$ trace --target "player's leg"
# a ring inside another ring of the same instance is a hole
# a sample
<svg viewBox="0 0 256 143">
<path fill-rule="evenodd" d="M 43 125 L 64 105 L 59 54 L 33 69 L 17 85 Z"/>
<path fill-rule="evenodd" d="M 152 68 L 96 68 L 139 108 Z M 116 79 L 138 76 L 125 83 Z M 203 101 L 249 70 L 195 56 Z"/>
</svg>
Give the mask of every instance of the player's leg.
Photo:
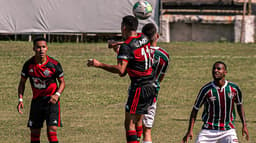
<svg viewBox="0 0 256 143">
<path fill-rule="evenodd" d="M 136 114 L 132 114 L 128 112 L 126 112 L 125 115 L 125 123 L 126 135 L 127 143 L 137 143 L 137 139 L 136 124 L 139 120 L 143 118 L 143 115 Z"/>
<path fill-rule="evenodd" d="M 219 141 L 218 143 L 238 143 L 239 142 L 237 136 L 235 129 L 229 129 L 231 130 L 223 131 L 224 132 L 222 136 L 223 136 Z"/>
<path fill-rule="evenodd" d="M 41 128 L 30 128 L 31 134 L 31 143 L 40 143 L 40 138 Z"/>
<path fill-rule="evenodd" d="M 143 137 L 143 143 L 152 143 L 151 130 L 151 128 L 145 127 L 144 126 Z"/>
<path fill-rule="evenodd" d="M 47 133 L 48 139 L 50 143 L 60 143 L 58 142 L 57 133 L 57 126 L 48 126 L 47 129 Z"/>
<path fill-rule="evenodd" d="M 202 129 L 197 137 L 196 142 L 194 143 L 218 143 L 218 141 L 221 137 L 221 132 L 220 134 L 218 130 L 212 130 Z"/>
<path fill-rule="evenodd" d="M 156 112 L 156 102 L 155 102 L 150 106 L 148 108 L 148 113 L 144 115 L 143 122 L 144 129 L 143 134 L 143 143 L 152 143 L 151 130 L 153 126 L 155 116 Z"/>
<path fill-rule="evenodd" d="M 50 143 L 58 143 L 57 132 L 57 127 L 58 127 L 62 126 L 61 122 L 60 113 L 60 103 L 59 101 L 55 104 L 49 104 L 48 116 L 46 120 L 47 126 L 47 133 L 48 139 Z"/>
<path fill-rule="evenodd" d="M 155 88 L 150 84 L 146 85 L 144 85 L 140 87 L 135 87 L 131 86 L 131 90 L 130 88 L 129 93 L 128 100 L 126 106 L 126 119 L 125 123 L 127 131 L 127 142 L 130 143 L 137 143 L 137 138 L 136 123 L 143 118 L 144 114 L 146 114 L 149 106 L 153 102 L 153 98 L 155 94 Z"/>
<path fill-rule="evenodd" d="M 44 115 L 43 115 L 41 110 L 40 110 L 42 105 L 39 103 L 41 103 L 40 100 L 36 99 L 36 100 L 33 99 L 31 103 L 29 118 L 27 126 L 28 127 L 30 128 L 31 136 L 31 143 L 40 143 L 40 139 L 41 129 L 43 126 L 44 119 Z"/>
<path fill-rule="evenodd" d="M 143 131 L 143 123 L 142 122 L 143 118 L 141 118 L 136 124 L 137 140 L 137 142 L 140 143 L 141 138 Z"/>
</svg>

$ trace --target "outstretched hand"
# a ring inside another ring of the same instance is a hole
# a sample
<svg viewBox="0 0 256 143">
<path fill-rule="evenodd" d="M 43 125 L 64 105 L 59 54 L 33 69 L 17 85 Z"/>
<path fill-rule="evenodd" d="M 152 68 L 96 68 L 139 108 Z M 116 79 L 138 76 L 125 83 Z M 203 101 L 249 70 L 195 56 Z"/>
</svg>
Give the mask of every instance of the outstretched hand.
<svg viewBox="0 0 256 143">
<path fill-rule="evenodd" d="M 89 59 L 87 62 L 87 66 L 89 67 L 93 66 L 94 67 L 99 67 L 101 63 L 97 60 L 95 59 Z"/>
</svg>

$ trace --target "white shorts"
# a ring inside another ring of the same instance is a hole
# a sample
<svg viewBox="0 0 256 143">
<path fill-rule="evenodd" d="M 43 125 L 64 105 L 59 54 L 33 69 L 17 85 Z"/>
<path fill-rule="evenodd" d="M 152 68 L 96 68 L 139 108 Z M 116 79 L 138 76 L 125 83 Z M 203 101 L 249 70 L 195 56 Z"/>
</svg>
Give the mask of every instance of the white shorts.
<svg viewBox="0 0 256 143">
<path fill-rule="evenodd" d="M 157 102 L 153 102 L 153 103 L 150 107 L 149 105 L 147 112 L 148 110 L 148 113 L 144 115 L 143 121 L 143 125 L 148 128 L 152 128 L 154 122 L 154 118 L 156 113 L 156 106 Z"/>
<path fill-rule="evenodd" d="M 212 130 L 202 129 L 199 134 L 197 138 L 196 143 L 238 143 L 238 140 L 235 129 L 225 130 L 227 131 L 216 130 Z"/>
</svg>

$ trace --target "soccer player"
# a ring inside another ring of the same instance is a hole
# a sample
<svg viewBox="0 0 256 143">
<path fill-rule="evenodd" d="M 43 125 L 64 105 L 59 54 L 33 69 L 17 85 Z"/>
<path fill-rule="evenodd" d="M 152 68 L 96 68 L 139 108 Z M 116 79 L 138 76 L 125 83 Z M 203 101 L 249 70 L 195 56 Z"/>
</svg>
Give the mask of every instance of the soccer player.
<svg viewBox="0 0 256 143">
<path fill-rule="evenodd" d="M 59 98 L 65 87 L 64 74 L 60 63 L 51 57 L 47 55 L 48 46 L 47 45 L 46 39 L 40 37 L 36 37 L 33 42 L 33 50 L 36 54 L 24 63 L 21 75 L 21 77 L 18 88 L 18 96 L 19 100 L 17 109 L 20 114 L 24 113 L 20 110 L 23 108 L 23 98 L 25 87 L 26 80 L 29 78 L 33 94 L 31 105 L 29 118 L 27 126 L 30 128 L 31 134 L 31 143 L 40 143 L 40 135 L 44 120 L 46 120 L 47 127 L 47 131 L 48 139 L 50 143 L 58 143 L 57 134 L 57 127 L 61 126 L 60 109 L 60 103 Z"/>
<path fill-rule="evenodd" d="M 156 112 L 157 96 L 160 89 L 160 83 L 163 79 L 166 72 L 168 68 L 169 62 L 169 54 L 163 49 L 157 46 L 157 41 L 159 37 L 157 30 L 154 24 L 153 23 L 149 23 L 142 27 L 142 33 L 146 35 L 148 38 L 150 42 L 152 50 L 154 50 L 154 58 L 152 67 L 153 69 L 155 85 L 157 93 L 155 98 L 153 104 L 149 106 L 147 115 L 145 114 L 143 119 L 137 122 L 136 127 L 137 135 L 137 139 L 138 143 L 140 142 L 140 139 L 143 132 L 143 143 L 152 143 L 151 131 L 154 121 L 155 114 Z M 109 48 L 111 48 L 117 53 L 118 53 L 120 46 L 118 46 L 124 42 L 109 41 L 108 44 L 109 44 Z"/>
<path fill-rule="evenodd" d="M 126 39 L 120 47 L 117 58 L 117 65 L 111 65 L 105 64 L 100 62 L 95 59 L 89 60 L 88 61 L 87 65 L 90 66 L 98 67 L 110 72 L 119 74 L 120 76 L 124 76 L 127 72 L 130 78 L 131 82 L 131 87 L 129 91 L 129 94 L 125 109 L 126 109 L 125 118 L 125 123 L 126 135 L 127 143 L 137 143 L 137 137 L 136 124 L 139 120 L 143 118 L 143 115 L 147 113 L 147 109 L 153 102 L 154 96 L 156 91 L 153 83 L 152 68 L 152 64 L 153 60 L 152 58 L 154 53 L 151 52 L 149 40 L 142 34 L 136 32 L 138 25 L 138 20 L 133 16 L 128 15 L 128 16 L 123 17 L 121 27 L 122 36 Z"/>
<path fill-rule="evenodd" d="M 247 127 L 245 119 L 245 115 L 242 102 L 242 95 L 241 91 L 237 85 L 231 82 L 226 80 L 225 77 L 227 73 L 227 67 L 225 63 L 221 61 L 218 61 L 213 64 L 212 71 L 213 81 L 208 83 L 202 87 L 195 101 L 195 103 L 191 113 L 190 118 L 188 130 L 182 141 L 183 143 L 188 142 L 189 138 L 192 139 L 193 135 L 193 128 L 199 108 L 204 104 L 204 111 L 202 115 L 203 124 L 202 129 L 199 134 L 197 138 L 196 143 L 237 143 L 238 139 L 236 134 L 234 122 L 236 117 L 235 112 L 235 104 L 242 123 L 242 136 L 246 135 L 246 139 L 249 140 L 249 136 Z"/>
<path fill-rule="evenodd" d="M 154 59 L 152 69 L 153 67 L 154 75 L 154 79 L 156 86 L 156 96 L 153 103 L 148 109 L 148 113 L 144 115 L 143 122 L 144 129 L 143 132 L 143 143 L 152 143 L 151 130 L 154 122 L 155 112 L 156 114 L 157 101 L 158 93 L 160 89 L 160 83 L 163 79 L 166 72 L 168 68 L 169 62 L 169 55 L 164 49 L 157 46 L 157 41 L 159 37 L 157 30 L 154 24 L 153 23 L 149 23 L 142 27 L 142 33 L 143 33 L 147 36 L 150 41 L 151 45 L 151 48 L 155 50 L 154 55 Z M 139 131 L 142 123 L 140 121 L 137 125 Z"/>
</svg>

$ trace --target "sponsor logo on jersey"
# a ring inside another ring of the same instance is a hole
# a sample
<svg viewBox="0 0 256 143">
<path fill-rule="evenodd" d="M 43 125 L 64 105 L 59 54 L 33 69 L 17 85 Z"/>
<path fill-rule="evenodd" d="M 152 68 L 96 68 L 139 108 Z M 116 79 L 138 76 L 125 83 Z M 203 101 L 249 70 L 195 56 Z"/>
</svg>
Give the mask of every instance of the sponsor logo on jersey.
<svg viewBox="0 0 256 143">
<path fill-rule="evenodd" d="M 45 89 L 46 87 L 46 82 L 42 80 L 41 79 L 36 77 L 32 77 L 34 87 L 38 89 Z"/>
</svg>

